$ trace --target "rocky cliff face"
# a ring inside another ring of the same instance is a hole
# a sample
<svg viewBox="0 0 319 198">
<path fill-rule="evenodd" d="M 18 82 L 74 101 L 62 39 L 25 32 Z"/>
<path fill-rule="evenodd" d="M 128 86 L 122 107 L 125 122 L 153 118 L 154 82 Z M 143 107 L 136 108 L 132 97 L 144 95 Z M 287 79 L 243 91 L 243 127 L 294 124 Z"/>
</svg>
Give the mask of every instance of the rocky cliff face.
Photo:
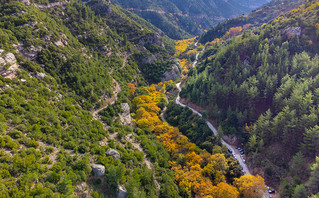
<svg viewBox="0 0 319 198">
<path fill-rule="evenodd" d="M 168 71 L 166 71 L 161 79 L 162 82 L 171 80 L 175 81 L 177 78 L 181 78 L 182 76 L 182 72 L 181 74 L 182 69 L 180 64 L 175 58 L 174 60 L 174 64 L 172 65 L 172 69 Z"/>
<path fill-rule="evenodd" d="M 5 50 L 0 49 L 0 75 L 4 77 L 9 78 L 11 79 L 15 77 L 16 73 L 17 69 L 18 71 L 19 66 L 17 63 L 17 61 L 14 54 L 13 53 L 9 53 L 5 54 L 4 51 Z"/>
<path fill-rule="evenodd" d="M 159 34 L 157 33 L 152 33 L 148 34 L 142 38 L 138 41 L 138 44 L 143 46 L 149 44 L 153 44 L 158 45 L 162 47 L 165 47 L 163 43 Z"/>
<path fill-rule="evenodd" d="M 123 103 L 121 104 L 121 108 L 123 111 L 124 112 L 119 114 L 120 118 L 120 123 L 123 125 L 130 125 L 132 123 L 132 119 L 130 113 L 130 108 L 128 104 L 129 103 Z"/>
<path fill-rule="evenodd" d="M 112 13 L 111 5 L 111 1 L 109 0 L 98 0 L 100 1 L 89 2 L 88 5 L 89 6 L 95 11 L 95 13 L 99 14 L 101 16 L 106 16 Z"/>
</svg>

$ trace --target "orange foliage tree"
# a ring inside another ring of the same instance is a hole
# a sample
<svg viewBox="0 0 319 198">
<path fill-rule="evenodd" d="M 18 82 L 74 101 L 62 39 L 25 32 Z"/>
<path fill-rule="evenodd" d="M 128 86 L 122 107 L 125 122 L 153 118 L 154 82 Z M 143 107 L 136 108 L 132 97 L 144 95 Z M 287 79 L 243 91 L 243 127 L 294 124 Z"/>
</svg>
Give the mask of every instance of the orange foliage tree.
<svg viewBox="0 0 319 198">
<path fill-rule="evenodd" d="M 128 86 L 130 90 L 131 95 L 133 96 L 136 90 L 136 88 L 134 84 L 130 83 L 128 83 Z"/>
</svg>

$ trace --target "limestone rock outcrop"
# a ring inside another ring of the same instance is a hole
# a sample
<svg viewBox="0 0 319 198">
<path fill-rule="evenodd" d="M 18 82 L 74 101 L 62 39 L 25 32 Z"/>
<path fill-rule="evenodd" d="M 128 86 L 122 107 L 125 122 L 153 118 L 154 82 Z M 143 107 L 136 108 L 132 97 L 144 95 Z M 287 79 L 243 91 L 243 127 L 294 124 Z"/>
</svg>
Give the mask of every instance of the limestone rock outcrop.
<svg viewBox="0 0 319 198">
<path fill-rule="evenodd" d="M 122 102 L 121 107 L 122 111 L 124 112 L 119 114 L 120 118 L 120 123 L 123 125 L 130 125 L 132 122 L 132 118 L 130 114 L 130 108 L 128 103 L 123 103 Z"/>
<path fill-rule="evenodd" d="M 105 174 L 105 166 L 104 166 L 100 164 L 94 164 L 92 165 L 91 166 L 92 170 L 95 176 L 104 176 Z"/>
<path fill-rule="evenodd" d="M 181 74 L 182 69 L 180 63 L 175 59 L 174 58 L 174 63 L 171 68 L 171 70 L 169 70 L 164 73 L 162 78 L 161 79 L 162 82 L 171 80 L 175 81 L 178 78 L 182 77 L 182 72 Z"/>
<path fill-rule="evenodd" d="M 109 149 L 106 151 L 106 155 L 112 156 L 114 159 L 119 159 L 120 157 L 120 153 L 114 149 Z"/>
</svg>

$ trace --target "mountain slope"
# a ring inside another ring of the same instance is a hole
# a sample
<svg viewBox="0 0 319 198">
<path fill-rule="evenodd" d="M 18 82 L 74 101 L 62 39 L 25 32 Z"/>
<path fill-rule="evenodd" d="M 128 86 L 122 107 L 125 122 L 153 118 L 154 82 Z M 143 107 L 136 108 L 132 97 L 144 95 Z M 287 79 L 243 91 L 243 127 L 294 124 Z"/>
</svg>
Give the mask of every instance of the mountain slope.
<svg viewBox="0 0 319 198">
<path fill-rule="evenodd" d="M 131 127 L 121 121 L 130 118 L 129 106 L 130 87 L 148 84 L 148 81 L 159 81 L 165 71 L 170 70 L 172 49 L 169 39 L 162 37 L 150 28 L 156 28 L 134 15 L 137 21 L 144 22 L 146 26 L 132 20 L 117 6 L 110 6 L 106 1 L 89 1 L 85 3 L 78 1 L 65 1 L 51 2 L 39 0 L 31 2 L 25 1 L 0 0 L 0 156 L 0 197 L 77 197 L 87 196 L 96 197 L 114 197 L 118 193 L 125 193 L 132 197 L 155 197 L 160 193 L 156 183 L 160 181 L 162 191 L 169 197 L 178 197 L 179 189 L 174 183 L 173 173 L 169 168 L 170 157 L 162 144 L 152 137 L 144 134 L 137 138 Z M 142 139 L 149 151 L 157 151 L 150 154 L 143 153 L 135 141 Z M 156 172 L 150 169 L 149 160 L 144 160 L 145 156 L 152 157 L 152 163 L 156 164 Z M 97 3 L 102 10 L 108 12 L 101 15 L 93 8 Z M 142 70 L 148 67 L 148 73 Z M 96 115 L 97 108 L 100 113 Z"/>
<path fill-rule="evenodd" d="M 183 87 L 181 95 L 205 109 L 208 116 L 219 124 L 225 135 L 237 139 L 236 144 L 244 144 L 249 157 L 248 163 L 263 175 L 267 182 L 275 186 L 284 197 L 298 197 L 294 193 L 306 192 L 305 196 L 318 193 L 318 188 L 314 187 L 314 183 L 318 181 L 316 175 L 319 171 L 315 168 L 307 169 L 308 165 L 315 167 L 319 164 L 315 159 L 319 151 L 317 141 L 312 141 L 318 136 L 318 83 L 319 23 L 318 15 L 319 1 L 310 1 L 284 14 L 255 30 L 246 31 L 242 35 L 231 38 L 221 43 L 213 43 L 207 45 L 198 67 L 191 69 L 187 84 Z"/>
<path fill-rule="evenodd" d="M 250 29 L 258 27 L 265 23 L 266 23 L 280 15 L 289 11 L 297 7 L 305 1 L 302 0 L 274 0 L 258 8 L 247 14 L 236 17 L 225 21 L 215 26 L 200 36 L 199 43 L 205 43 L 210 42 L 217 38 L 221 38 L 229 29 L 236 27 L 242 26 L 246 26 L 250 28 Z"/>
<path fill-rule="evenodd" d="M 173 0 L 155 1 L 137 0 L 133 1 L 125 0 L 115 0 L 114 2 L 129 10 L 133 11 L 140 16 L 149 21 L 164 32 L 170 37 L 174 39 L 179 39 L 191 36 L 197 35 L 223 19 L 228 18 L 248 12 L 252 9 L 257 7 L 268 1 L 263 0 L 246 2 L 247 1 L 233 0 L 229 1 L 205 0 Z"/>
</svg>

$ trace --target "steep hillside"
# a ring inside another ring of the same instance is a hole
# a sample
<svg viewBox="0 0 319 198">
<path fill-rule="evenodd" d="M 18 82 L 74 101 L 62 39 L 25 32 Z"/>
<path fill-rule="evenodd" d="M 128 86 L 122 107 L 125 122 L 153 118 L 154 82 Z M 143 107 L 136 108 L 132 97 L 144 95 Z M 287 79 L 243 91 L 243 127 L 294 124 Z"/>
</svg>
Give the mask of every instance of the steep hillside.
<svg viewBox="0 0 319 198">
<path fill-rule="evenodd" d="M 103 1 L 89 1 L 85 3 L 81 1 L 52 1 L 40 0 L 28 1 L 0 0 L 0 164 L 0 197 L 113 197 L 125 194 L 131 197 L 155 197 L 164 192 L 167 197 L 178 197 L 179 189 L 175 184 L 173 174 L 169 166 L 170 157 L 164 146 L 142 130 L 138 138 L 131 126 L 130 103 L 130 88 L 162 80 L 166 71 L 175 70 L 176 65 L 171 57 L 174 52 L 170 39 L 162 37 L 155 32 L 156 28 L 135 15 L 131 14 L 136 21 L 131 20 L 122 9 Z M 147 146 L 148 153 L 142 149 L 140 141 Z M 98 13 L 103 10 L 103 15 Z M 135 22 L 139 21 L 145 25 Z"/>
<path fill-rule="evenodd" d="M 218 123 L 225 136 L 231 143 L 244 145 L 249 157 L 248 163 L 255 168 L 256 172 L 262 174 L 268 183 L 275 185 L 283 197 L 305 197 L 309 195 L 318 193 L 318 162 L 315 157 L 319 155 L 318 144 L 318 82 L 319 75 L 318 71 L 319 35 L 318 1 L 309 1 L 297 8 L 283 14 L 259 28 L 245 32 L 239 36 L 230 38 L 226 41 L 214 42 L 207 44 L 198 67 L 191 69 L 188 74 L 189 78 L 181 93 L 181 97 L 185 97 L 191 102 L 205 109 L 208 117 Z"/>
<path fill-rule="evenodd" d="M 170 37 L 174 39 L 180 39 L 200 34 L 204 30 L 209 28 L 218 22 L 222 21 L 226 18 L 234 17 L 234 16 L 249 12 L 251 10 L 269 1 L 265 0 L 254 0 L 250 1 L 234 0 L 227 1 L 213 0 L 164 0 L 158 1 L 136 0 L 115 0 L 114 2 L 131 11 L 132 11 L 145 19 L 149 21 L 164 32 Z"/>
<path fill-rule="evenodd" d="M 225 21 L 215 26 L 199 37 L 199 42 L 205 44 L 205 43 L 213 41 L 214 39 L 223 37 L 226 33 L 228 31 L 232 28 L 238 27 L 242 27 L 244 29 L 252 29 L 260 26 L 265 23 L 266 23 L 282 14 L 287 12 L 297 7 L 305 1 L 303 0 L 272 0 L 272 1 L 264 5 L 259 8 L 254 10 L 247 14 L 236 17 Z"/>
</svg>

